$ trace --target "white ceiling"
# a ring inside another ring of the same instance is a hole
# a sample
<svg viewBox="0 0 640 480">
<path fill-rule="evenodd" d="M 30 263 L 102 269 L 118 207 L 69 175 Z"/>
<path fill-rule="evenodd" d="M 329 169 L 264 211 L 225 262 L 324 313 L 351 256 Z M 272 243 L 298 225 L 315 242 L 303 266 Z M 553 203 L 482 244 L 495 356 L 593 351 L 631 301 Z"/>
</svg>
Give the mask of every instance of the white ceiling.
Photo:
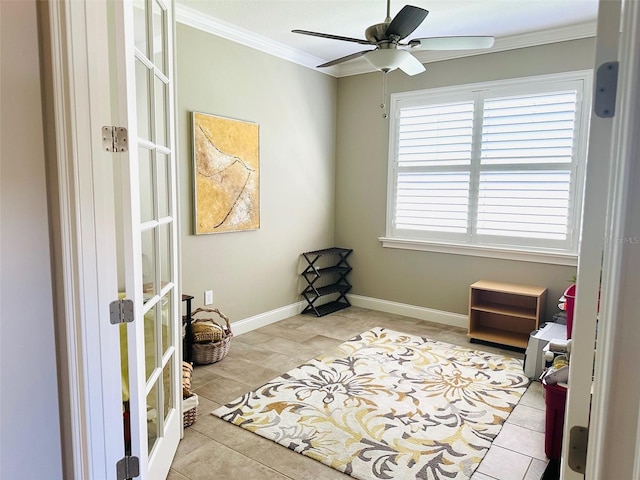
<svg viewBox="0 0 640 480">
<path fill-rule="evenodd" d="M 370 25 L 383 22 L 386 15 L 386 0 L 177 0 L 177 20 L 310 67 L 369 48 L 359 44 L 290 33 L 293 28 L 364 39 L 364 30 Z M 391 0 L 392 18 L 406 3 L 429 10 L 427 18 L 408 39 L 434 36 L 469 35 L 491 35 L 496 37 L 495 51 L 594 35 L 598 0 Z M 370 71 L 367 61 L 356 59 L 324 71 L 339 76 Z M 421 52 L 415 55 L 424 62 L 467 55 L 474 52 Z"/>
</svg>

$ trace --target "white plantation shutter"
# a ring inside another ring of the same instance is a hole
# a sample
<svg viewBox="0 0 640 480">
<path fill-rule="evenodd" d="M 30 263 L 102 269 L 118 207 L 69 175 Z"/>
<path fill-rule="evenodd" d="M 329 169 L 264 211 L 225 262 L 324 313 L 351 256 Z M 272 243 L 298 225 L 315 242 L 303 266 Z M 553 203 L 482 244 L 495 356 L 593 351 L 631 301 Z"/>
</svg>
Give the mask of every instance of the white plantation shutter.
<svg viewBox="0 0 640 480">
<path fill-rule="evenodd" d="M 484 99 L 481 163 L 485 165 L 508 164 L 535 164 L 560 163 L 571 164 L 572 158 L 576 116 L 577 90 L 570 91 L 489 99 Z"/>
<path fill-rule="evenodd" d="M 480 174 L 478 194 L 477 234 L 531 239 L 533 244 L 541 240 L 567 241 L 569 232 L 569 214 L 575 131 L 576 110 L 578 94 L 577 90 L 571 90 L 488 99 L 484 100 L 480 162 Z"/>
<path fill-rule="evenodd" d="M 431 241 L 530 249 L 575 252 L 577 248 L 576 235 L 579 209 L 578 166 L 584 160 L 580 134 L 586 130 L 581 106 L 585 79 L 577 78 L 569 81 L 522 81 L 464 91 L 457 87 L 454 93 L 441 88 L 439 94 L 412 95 L 393 103 L 390 168 L 393 178 L 389 218 L 388 236 L 401 239 L 421 239 Z"/>
<path fill-rule="evenodd" d="M 436 166 L 469 165 L 471 161 L 471 149 L 473 129 L 474 102 L 462 102 L 422 107 L 406 108 L 401 111 L 399 121 L 398 156 L 398 164 L 403 167 L 420 166 Z"/>
<path fill-rule="evenodd" d="M 570 171 L 530 171 L 524 170 L 516 172 L 502 171 L 481 172 L 480 177 L 477 222 L 477 235 L 493 235 L 566 241 L 568 229 Z"/>
<path fill-rule="evenodd" d="M 469 196 L 469 173 L 436 172 L 432 173 L 407 172 L 398 175 L 396 211 L 396 228 L 401 229 L 463 233 L 467 233 Z"/>
<path fill-rule="evenodd" d="M 396 228 L 410 230 L 466 234 L 468 227 L 468 215 L 470 179 L 469 170 L 471 164 L 472 152 L 474 110 L 474 101 L 467 101 L 403 109 L 400 113 L 398 135 L 398 159 L 397 196 L 395 216 Z"/>
</svg>

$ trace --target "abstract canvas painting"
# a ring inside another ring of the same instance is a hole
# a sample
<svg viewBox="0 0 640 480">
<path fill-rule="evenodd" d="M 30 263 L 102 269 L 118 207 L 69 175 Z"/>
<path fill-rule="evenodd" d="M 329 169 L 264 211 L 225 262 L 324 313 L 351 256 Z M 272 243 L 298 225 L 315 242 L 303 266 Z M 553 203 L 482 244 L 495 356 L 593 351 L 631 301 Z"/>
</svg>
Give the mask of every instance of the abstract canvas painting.
<svg viewBox="0 0 640 480">
<path fill-rule="evenodd" d="M 194 197 L 195 211 L 194 226 L 195 234 L 202 234 L 254 230 L 260 228 L 259 151 L 259 127 L 256 123 L 232 119 L 203 113 L 192 112 L 194 168 Z"/>
</svg>

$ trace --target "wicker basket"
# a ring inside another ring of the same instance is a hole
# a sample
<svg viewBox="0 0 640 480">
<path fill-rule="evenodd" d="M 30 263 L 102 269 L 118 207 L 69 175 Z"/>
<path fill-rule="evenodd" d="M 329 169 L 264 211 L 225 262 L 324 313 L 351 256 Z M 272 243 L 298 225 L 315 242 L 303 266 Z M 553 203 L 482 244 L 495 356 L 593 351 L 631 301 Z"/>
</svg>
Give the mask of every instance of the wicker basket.
<svg viewBox="0 0 640 480">
<path fill-rule="evenodd" d="M 194 343 L 192 346 L 192 359 L 195 364 L 209 364 L 217 362 L 223 359 L 228 353 L 233 335 L 231 328 L 229 319 L 217 309 L 197 308 L 192 314 L 192 316 L 198 313 L 206 312 L 215 313 L 225 321 L 226 325 L 222 326 L 223 336 L 221 340 L 201 343 Z M 209 322 L 218 323 L 212 319 L 195 319 L 194 322 Z"/>
<path fill-rule="evenodd" d="M 195 423 L 197 415 L 197 408 L 199 403 L 198 394 L 191 394 L 190 396 L 183 399 L 183 427 L 186 428 Z"/>
<path fill-rule="evenodd" d="M 215 322 L 206 320 L 208 321 L 202 321 L 202 325 L 198 326 L 194 325 L 192 327 L 192 331 L 193 341 L 196 343 L 203 343 L 219 341 L 223 339 L 225 333 L 223 328 Z"/>
<path fill-rule="evenodd" d="M 183 360 L 182 365 L 182 384 L 183 398 L 188 398 L 191 394 L 191 387 L 193 371 L 193 366 L 189 363 Z"/>
</svg>

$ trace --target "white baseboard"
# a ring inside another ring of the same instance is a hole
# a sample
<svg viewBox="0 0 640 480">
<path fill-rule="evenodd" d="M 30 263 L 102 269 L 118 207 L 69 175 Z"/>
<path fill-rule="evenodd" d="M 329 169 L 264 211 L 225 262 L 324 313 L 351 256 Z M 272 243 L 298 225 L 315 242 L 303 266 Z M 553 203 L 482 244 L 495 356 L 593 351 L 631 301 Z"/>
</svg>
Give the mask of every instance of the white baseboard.
<svg viewBox="0 0 640 480">
<path fill-rule="evenodd" d="M 350 294 L 346 296 L 352 305 L 373 310 L 405 316 L 435 323 L 464 328 L 468 328 L 468 316 L 449 312 L 368 297 Z M 233 335 L 240 335 L 294 316 L 300 314 L 306 305 L 304 300 L 296 303 L 285 306 L 232 323 Z"/>
<path fill-rule="evenodd" d="M 389 313 L 401 315 L 441 324 L 464 328 L 468 328 L 468 316 L 444 311 L 390 301 L 350 294 L 347 297 L 352 305 L 355 306 Z"/>
<path fill-rule="evenodd" d="M 296 303 L 282 307 L 232 323 L 232 327 L 234 335 L 240 335 L 285 319 L 300 314 L 306 304 L 306 302 L 301 301 Z"/>
</svg>

